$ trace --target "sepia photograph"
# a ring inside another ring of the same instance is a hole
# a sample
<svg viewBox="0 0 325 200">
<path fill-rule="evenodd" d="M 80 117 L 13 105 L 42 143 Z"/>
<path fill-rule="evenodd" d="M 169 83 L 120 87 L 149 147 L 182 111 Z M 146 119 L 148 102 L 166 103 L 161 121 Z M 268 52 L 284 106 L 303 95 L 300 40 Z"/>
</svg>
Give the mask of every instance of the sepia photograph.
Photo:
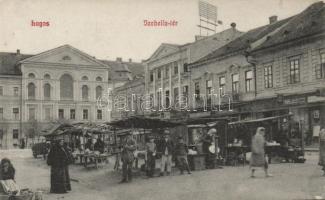
<svg viewBox="0 0 325 200">
<path fill-rule="evenodd" d="M 325 1 L 319 0 L 94 0 L 0 0 L 0 200 L 217 200 L 313 200 L 325 199 Z"/>
</svg>

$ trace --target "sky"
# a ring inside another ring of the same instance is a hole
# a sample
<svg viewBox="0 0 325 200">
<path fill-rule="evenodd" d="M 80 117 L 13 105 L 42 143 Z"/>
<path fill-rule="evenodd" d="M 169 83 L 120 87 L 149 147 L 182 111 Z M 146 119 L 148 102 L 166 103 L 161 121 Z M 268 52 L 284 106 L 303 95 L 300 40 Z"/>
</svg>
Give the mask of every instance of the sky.
<svg viewBox="0 0 325 200">
<path fill-rule="evenodd" d="M 198 0 L 79 0 L 0 0 L 0 52 L 14 52 L 18 49 L 24 54 L 36 54 L 62 45 L 68 44 L 98 58 L 112 60 L 121 57 L 125 60 L 131 59 L 138 62 L 149 58 L 161 43 L 183 44 L 194 41 L 194 37 L 200 33 L 198 26 L 199 22 Z M 217 32 L 229 28 L 231 23 L 235 21 L 237 30 L 244 31 L 260 26 L 268 24 L 270 16 L 277 15 L 280 20 L 296 14 L 302 11 L 318 0 L 205 0 L 217 6 L 218 18 L 224 24 L 217 27 Z M 144 20 L 176 20 L 178 25 L 168 27 L 144 26 Z M 32 20 L 36 21 L 49 22 L 49 26 L 39 27 L 30 25 Z M 202 34 L 207 35 L 203 30 Z"/>
</svg>

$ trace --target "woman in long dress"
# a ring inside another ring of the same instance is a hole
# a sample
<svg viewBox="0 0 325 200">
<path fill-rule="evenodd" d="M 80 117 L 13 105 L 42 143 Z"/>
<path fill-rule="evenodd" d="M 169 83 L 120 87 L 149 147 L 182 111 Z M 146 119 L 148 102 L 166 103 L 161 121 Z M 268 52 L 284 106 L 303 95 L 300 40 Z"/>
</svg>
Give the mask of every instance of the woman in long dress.
<svg viewBox="0 0 325 200">
<path fill-rule="evenodd" d="M 251 173 L 251 177 L 254 178 L 254 173 L 257 168 L 263 168 L 265 173 L 266 178 L 271 176 L 268 172 L 268 164 L 265 155 L 265 147 L 266 143 L 265 138 L 265 128 L 263 127 L 258 127 L 255 135 L 253 136 L 252 141 L 251 149 L 252 151 L 250 163 Z"/>
<path fill-rule="evenodd" d="M 69 175 L 68 166 L 70 163 L 70 159 L 69 152 L 65 147 L 64 149 L 64 144 L 63 140 L 59 140 L 57 143 L 52 146 L 48 155 L 47 164 L 51 166 L 51 187 L 50 192 L 53 193 L 66 193 L 71 190 L 70 179 Z"/>
<path fill-rule="evenodd" d="M 319 135 L 319 165 L 322 166 L 322 169 L 324 173 L 323 172 L 323 176 L 325 176 L 325 128 L 322 128 Z"/>
</svg>

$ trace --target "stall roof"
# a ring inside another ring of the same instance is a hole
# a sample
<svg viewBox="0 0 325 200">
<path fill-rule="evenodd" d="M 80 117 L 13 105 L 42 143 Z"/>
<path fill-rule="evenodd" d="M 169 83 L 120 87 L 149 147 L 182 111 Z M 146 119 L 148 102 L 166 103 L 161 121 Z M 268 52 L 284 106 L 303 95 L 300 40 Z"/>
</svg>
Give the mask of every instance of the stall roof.
<svg viewBox="0 0 325 200">
<path fill-rule="evenodd" d="M 147 129 L 162 128 L 166 128 L 175 127 L 183 124 L 181 123 L 168 121 L 166 120 L 156 119 L 144 117 L 134 116 L 133 117 L 129 117 L 129 118 L 111 122 L 106 123 L 108 124 L 115 127 L 126 128 L 143 128 Z"/>
<path fill-rule="evenodd" d="M 231 122 L 227 124 L 229 125 L 235 125 L 240 124 L 253 123 L 267 121 L 276 119 L 283 118 L 290 116 L 292 116 L 292 114 L 288 114 L 284 115 L 276 116 L 272 117 L 262 118 L 251 120 L 246 120 Z"/>
</svg>

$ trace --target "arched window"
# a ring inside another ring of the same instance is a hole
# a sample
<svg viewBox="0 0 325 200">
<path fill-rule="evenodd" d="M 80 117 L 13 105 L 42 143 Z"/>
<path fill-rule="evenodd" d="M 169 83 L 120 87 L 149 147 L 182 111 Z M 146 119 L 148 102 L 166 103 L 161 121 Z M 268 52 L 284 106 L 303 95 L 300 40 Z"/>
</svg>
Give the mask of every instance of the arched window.
<svg viewBox="0 0 325 200">
<path fill-rule="evenodd" d="M 50 79 L 51 78 L 49 74 L 45 74 L 44 77 L 44 79 Z"/>
<path fill-rule="evenodd" d="M 82 81 L 88 81 L 88 77 L 87 76 L 83 76 L 82 79 Z"/>
<path fill-rule="evenodd" d="M 35 95 L 36 97 L 35 92 L 35 88 L 36 88 L 34 83 L 29 83 L 28 86 L 28 99 L 35 99 Z"/>
<path fill-rule="evenodd" d="M 88 90 L 89 90 L 88 86 L 84 85 L 82 87 L 82 100 L 85 100 L 83 101 L 88 100 Z"/>
<path fill-rule="evenodd" d="M 44 86 L 44 99 L 47 100 L 51 98 L 51 87 L 49 83 L 46 83 Z"/>
<path fill-rule="evenodd" d="M 28 76 L 28 78 L 35 78 L 35 74 L 33 73 L 29 73 Z"/>
<path fill-rule="evenodd" d="M 97 99 L 102 96 L 102 87 L 101 86 L 97 86 L 96 89 L 96 99 Z"/>
<path fill-rule="evenodd" d="M 102 79 L 99 75 L 96 79 L 96 81 L 97 81 L 101 82 L 102 80 Z"/>
<path fill-rule="evenodd" d="M 65 74 L 61 76 L 60 81 L 60 99 L 63 100 L 72 100 L 73 98 L 73 79 L 70 74 Z"/>
</svg>

